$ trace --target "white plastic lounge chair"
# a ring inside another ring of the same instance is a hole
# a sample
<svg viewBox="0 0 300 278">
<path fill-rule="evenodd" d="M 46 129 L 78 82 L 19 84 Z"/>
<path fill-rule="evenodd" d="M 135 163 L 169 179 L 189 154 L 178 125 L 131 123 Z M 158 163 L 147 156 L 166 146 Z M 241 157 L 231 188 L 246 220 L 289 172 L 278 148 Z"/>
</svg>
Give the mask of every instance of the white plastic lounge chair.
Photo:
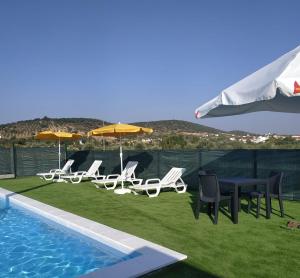
<svg viewBox="0 0 300 278">
<path fill-rule="evenodd" d="M 56 176 L 58 176 L 66 174 L 71 173 L 71 167 L 75 160 L 69 159 L 66 163 L 62 169 L 51 169 L 49 172 L 45 173 L 37 173 L 36 175 L 43 179 L 47 181 L 53 180 Z"/>
<path fill-rule="evenodd" d="M 91 181 L 95 184 L 96 188 L 98 188 L 102 185 L 108 190 L 116 189 L 115 188 L 118 183 L 129 181 L 131 182 L 136 179 L 135 174 L 134 172 L 139 162 L 135 161 L 129 161 L 124 169 L 121 174 L 113 174 L 109 175 L 104 179 L 97 180 L 97 179 Z"/>
<path fill-rule="evenodd" d="M 88 171 L 78 171 L 68 175 L 61 175 L 61 178 L 65 180 L 69 180 L 74 184 L 79 183 L 84 179 L 94 178 L 99 179 L 103 178 L 104 180 L 105 176 L 99 174 L 99 168 L 102 163 L 102 160 L 95 160 L 90 167 Z"/>
<path fill-rule="evenodd" d="M 173 167 L 161 180 L 159 179 L 150 179 L 146 180 L 144 184 L 142 184 L 142 180 L 135 179 L 134 183 L 137 183 L 129 187 L 129 188 L 136 196 L 138 192 L 146 191 L 147 195 L 150 197 L 157 197 L 159 194 L 161 189 L 164 188 L 173 188 L 178 193 L 182 193 L 186 192 L 187 184 L 185 184 L 181 177 L 184 172 L 185 172 L 185 168 L 177 168 Z"/>
</svg>

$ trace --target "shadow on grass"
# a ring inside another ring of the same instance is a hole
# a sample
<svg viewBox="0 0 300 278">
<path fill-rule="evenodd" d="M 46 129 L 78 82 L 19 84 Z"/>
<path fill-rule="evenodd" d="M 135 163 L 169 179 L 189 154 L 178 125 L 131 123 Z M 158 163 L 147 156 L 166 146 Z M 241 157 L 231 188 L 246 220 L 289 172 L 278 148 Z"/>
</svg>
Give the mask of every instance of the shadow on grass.
<svg viewBox="0 0 300 278">
<path fill-rule="evenodd" d="M 256 214 L 257 206 L 256 201 L 255 203 L 252 199 L 251 204 L 251 208 L 249 214 L 248 211 L 248 205 L 244 204 L 241 204 L 241 210 L 246 213 L 256 218 Z M 272 207 L 271 210 L 271 216 L 274 215 L 280 217 L 281 217 L 280 210 L 276 209 Z M 266 208 L 264 204 L 262 204 L 260 208 L 260 210 L 266 212 Z M 288 214 L 284 213 L 284 216 L 289 218 L 291 219 L 295 219 L 294 217 Z M 260 213 L 259 217 L 260 216 L 265 217 L 263 218 L 267 219 L 266 214 L 267 213 Z"/>
<path fill-rule="evenodd" d="M 179 278 L 183 278 L 188 277 L 186 278 L 191 278 L 195 277 L 196 278 L 200 277 L 207 278 L 218 278 L 219 276 L 210 273 L 201 269 L 199 269 L 190 265 L 185 262 L 179 262 L 177 263 L 172 265 L 156 271 L 150 273 L 143 276 L 142 277 L 160 278 L 162 277 Z"/>
<path fill-rule="evenodd" d="M 51 184 L 53 184 L 53 182 L 49 182 L 49 183 L 37 185 L 37 186 L 32 187 L 17 191 L 14 192 L 7 195 L 5 196 L 9 197 L 12 196 L 16 194 L 20 194 L 34 190 L 47 186 Z"/>
</svg>

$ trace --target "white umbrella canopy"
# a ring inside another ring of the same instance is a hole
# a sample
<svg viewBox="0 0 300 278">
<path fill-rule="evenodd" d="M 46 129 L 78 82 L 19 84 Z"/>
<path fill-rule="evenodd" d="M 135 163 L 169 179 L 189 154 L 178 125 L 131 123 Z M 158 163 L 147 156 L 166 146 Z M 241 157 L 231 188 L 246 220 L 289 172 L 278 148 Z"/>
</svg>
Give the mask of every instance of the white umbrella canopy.
<svg viewBox="0 0 300 278">
<path fill-rule="evenodd" d="M 292 113 L 300 113 L 300 45 L 298 47 L 282 56 L 276 60 L 224 90 L 216 97 L 196 109 L 195 114 L 196 118 L 202 118 L 228 116 L 253 112 L 262 111 L 287 112 Z"/>
</svg>

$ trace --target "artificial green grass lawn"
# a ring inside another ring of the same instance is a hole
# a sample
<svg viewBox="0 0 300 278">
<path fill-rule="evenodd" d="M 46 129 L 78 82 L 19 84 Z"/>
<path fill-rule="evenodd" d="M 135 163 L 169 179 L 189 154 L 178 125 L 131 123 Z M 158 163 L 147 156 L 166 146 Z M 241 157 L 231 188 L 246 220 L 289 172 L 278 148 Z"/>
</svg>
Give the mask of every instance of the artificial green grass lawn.
<svg viewBox="0 0 300 278">
<path fill-rule="evenodd" d="M 199 221 L 195 219 L 193 209 L 195 202 L 195 193 L 178 194 L 174 192 L 163 192 L 156 198 L 149 198 L 145 195 L 137 196 L 132 194 L 118 195 L 104 189 L 96 189 L 92 183 L 86 182 L 77 185 L 61 183 L 48 183 L 35 177 L 0 180 L 0 187 L 16 192 L 56 207 L 149 240 L 188 255 L 187 260 L 151 274 L 149 277 L 300 277 L 300 231 L 285 228 L 286 223 L 291 217 L 300 221 L 300 202 L 284 201 L 286 218 L 279 217 L 277 201 L 273 201 L 274 210 L 271 219 L 267 220 L 263 215 L 258 219 L 242 210 L 239 214 L 239 224 L 234 225 L 224 213 L 219 213 L 219 224 L 214 226 L 207 214 L 201 213 Z"/>
</svg>

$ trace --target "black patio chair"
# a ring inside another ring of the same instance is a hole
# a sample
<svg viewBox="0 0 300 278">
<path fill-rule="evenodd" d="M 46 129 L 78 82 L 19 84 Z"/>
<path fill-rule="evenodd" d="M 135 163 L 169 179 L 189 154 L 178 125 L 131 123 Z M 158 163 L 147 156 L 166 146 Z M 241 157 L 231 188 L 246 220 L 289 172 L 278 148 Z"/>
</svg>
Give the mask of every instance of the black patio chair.
<svg viewBox="0 0 300 278">
<path fill-rule="evenodd" d="M 209 216 L 211 213 L 211 204 L 215 205 L 214 206 L 214 224 L 217 224 L 218 220 L 219 203 L 226 200 L 229 201 L 229 206 L 228 206 L 231 212 L 231 196 L 225 196 L 220 194 L 220 188 L 217 177 L 215 174 L 206 174 L 205 172 L 201 171 L 199 173 L 199 190 L 196 213 L 197 219 L 199 219 L 200 213 L 201 208 L 203 203 L 207 203 L 208 205 L 208 210 Z"/>
<path fill-rule="evenodd" d="M 269 175 L 269 186 L 270 198 L 276 198 L 280 201 L 279 202 L 281 217 L 284 217 L 283 201 L 282 194 L 282 187 L 283 173 L 281 172 L 271 171 Z M 263 191 L 259 191 L 257 190 L 257 186 L 255 186 L 255 189 L 251 191 L 247 192 L 243 194 L 248 200 L 248 213 L 250 212 L 251 208 L 252 201 L 254 198 L 257 199 L 256 216 L 258 218 L 260 214 L 261 198 L 265 197 L 265 192 Z M 271 204 L 271 200 L 270 200 L 270 204 Z M 272 212 L 272 208 L 271 206 L 271 210 Z"/>
<path fill-rule="evenodd" d="M 223 185 L 221 186 L 220 187 L 220 194 L 223 195 L 232 196 L 233 192 L 233 190 L 231 186 L 229 185 Z M 199 176 L 201 173 L 201 175 L 212 174 L 217 175 L 216 171 L 211 169 L 203 169 L 201 168 L 199 172 Z"/>
<path fill-rule="evenodd" d="M 269 183 L 270 197 L 271 199 L 274 198 L 278 199 L 279 203 L 281 217 L 284 217 L 283 199 L 282 192 L 282 184 L 284 175 L 283 172 L 272 171 L 269 176 Z M 272 211 L 272 204 L 271 206 L 271 213 Z M 271 201 L 270 199 L 270 203 L 271 205 Z"/>
</svg>

